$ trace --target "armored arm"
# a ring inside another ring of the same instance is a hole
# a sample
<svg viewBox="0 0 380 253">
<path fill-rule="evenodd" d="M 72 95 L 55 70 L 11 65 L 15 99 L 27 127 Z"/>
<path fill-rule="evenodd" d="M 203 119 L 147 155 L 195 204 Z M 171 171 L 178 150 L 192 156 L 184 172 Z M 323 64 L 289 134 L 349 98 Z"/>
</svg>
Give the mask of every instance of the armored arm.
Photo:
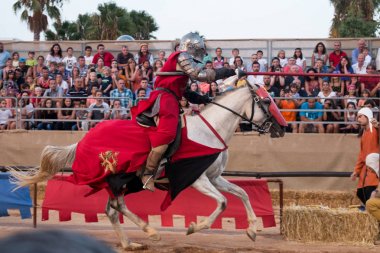
<svg viewBox="0 0 380 253">
<path fill-rule="evenodd" d="M 197 93 L 190 90 L 186 90 L 183 96 L 191 103 L 194 104 L 206 104 L 210 102 L 212 100 L 207 96 L 203 96 Z"/>
<path fill-rule="evenodd" d="M 223 68 L 214 70 L 215 69 L 202 69 L 202 68 L 198 63 L 191 55 L 186 52 L 182 52 L 178 57 L 178 63 L 181 71 L 186 72 L 184 73 L 188 74 L 191 79 L 200 81 L 205 82 L 211 82 L 217 80 L 226 78 L 235 75 L 235 74 L 234 70 L 230 69 Z"/>
<path fill-rule="evenodd" d="M 190 78 L 194 80 L 210 82 L 215 80 L 215 71 L 207 69 L 208 70 L 203 70 L 201 66 L 194 59 L 191 55 L 186 52 L 183 52 L 179 54 L 178 59 L 178 64 L 180 68 L 180 70 L 186 73 Z"/>
</svg>

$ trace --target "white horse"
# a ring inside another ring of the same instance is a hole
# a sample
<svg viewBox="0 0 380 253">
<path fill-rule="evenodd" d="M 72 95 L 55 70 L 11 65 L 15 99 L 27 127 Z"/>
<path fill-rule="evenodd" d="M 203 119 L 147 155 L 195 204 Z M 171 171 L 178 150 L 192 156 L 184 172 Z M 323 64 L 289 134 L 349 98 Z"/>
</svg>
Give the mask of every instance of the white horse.
<svg viewBox="0 0 380 253">
<path fill-rule="evenodd" d="M 262 131 L 269 131 L 273 137 L 278 137 L 283 136 L 284 121 L 273 101 L 270 97 L 257 96 L 257 94 L 268 94 L 262 90 L 264 89 L 254 85 L 249 85 L 244 87 L 232 90 L 219 97 L 214 101 L 218 104 L 210 104 L 200 113 L 219 134 L 226 143 L 231 139 L 241 119 L 241 115 L 251 115 L 250 120 Z M 250 239 L 255 240 L 257 229 L 257 218 L 253 210 L 247 194 L 243 189 L 236 185 L 229 182 L 221 176 L 226 166 L 228 154 L 227 150 L 222 152 L 214 162 L 191 186 L 200 192 L 216 200 L 218 206 L 211 215 L 199 223 L 192 222 L 188 229 L 187 234 L 191 234 L 210 227 L 218 216 L 226 209 L 227 201 L 221 191 L 230 193 L 241 199 L 245 207 L 249 224 L 246 232 Z M 40 166 L 26 175 L 17 171 L 13 170 L 12 173 L 16 182 L 20 186 L 24 186 L 29 185 L 50 179 L 61 169 L 74 161 L 77 143 L 69 146 L 64 147 L 46 146 L 42 153 Z M 157 231 L 127 208 L 124 200 L 124 196 L 119 196 L 115 198 L 109 198 L 106 208 L 106 213 L 109 218 L 120 241 L 123 248 L 130 250 L 136 250 L 145 248 L 147 246 L 137 243 L 131 242 L 122 229 L 119 222 L 119 213 L 121 213 L 129 219 L 145 232 L 151 240 L 160 240 L 160 236 Z M 192 139 L 210 145 L 219 145 L 215 139 L 218 139 L 210 131 L 204 132 L 205 125 L 199 116 L 190 116 L 186 118 L 189 135 L 192 134 Z"/>
</svg>

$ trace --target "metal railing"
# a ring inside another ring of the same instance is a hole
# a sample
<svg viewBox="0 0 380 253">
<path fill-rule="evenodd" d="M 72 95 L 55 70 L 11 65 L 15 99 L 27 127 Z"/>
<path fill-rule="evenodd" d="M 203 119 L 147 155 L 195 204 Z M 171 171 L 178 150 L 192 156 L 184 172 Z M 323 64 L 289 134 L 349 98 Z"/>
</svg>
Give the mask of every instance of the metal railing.
<svg viewBox="0 0 380 253">
<path fill-rule="evenodd" d="M 67 122 L 71 122 L 75 124 L 82 121 L 86 121 L 89 123 L 93 122 L 97 123 L 105 120 L 109 120 L 110 113 L 114 110 L 119 110 L 124 112 L 127 116 L 126 120 L 130 119 L 130 107 L 117 109 L 110 107 L 107 111 L 108 116 L 104 119 L 93 119 L 89 118 L 77 119 L 75 115 L 73 119 L 50 119 L 38 118 L 38 112 L 52 110 L 58 114 L 58 111 L 84 111 L 88 112 L 103 110 L 100 108 L 93 108 L 91 109 L 87 107 L 83 108 L 77 106 L 68 108 L 56 107 L 47 108 L 45 107 L 33 107 L 31 117 L 22 116 L 22 109 L 26 108 L 20 106 L 20 100 L 25 99 L 35 99 L 38 97 L 26 97 L 21 98 L 11 97 L 1 97 L 5 99 L 10 99 L 13 106 L 9 108 L 5 108 L 14 112 L 14 117 L 9 119 L 10 123 L 15 122 L 17 129 L 23 128 L 23 122 L 27 122 L 31 125 L 31 129 L 37 129 L 37 123 L 54 123 L 52 124 Z M 360 109 L 349 110 L 346 108 L 324 109 L 326 108 L 318 109 L 283 109 L 279 108 L 280 112 L 294 112 L 298 114 L 302 112 L 318 113 L 322 112 L 336 112 L 340 113 L 340 120 L 332 121 L 304 121 L 300 120 L 292 121 L 288 121 L 289 124 L 338 124 L 342 125 L 351 124 L 355 124 L 358 122 L 346 121 L 343 114 L 350 112 L 357 113 Z M 365 98 L 361 97 L 350 98 L 344 97 L 330 97 L 328 98 L 314 97 L 315 101 L 326 100 L 335 100 L 343 102 L 351 99 L 355 99 L 358 101 L 361 99 L 371 99 L 378 104 L 380 103 L 380 98 L 374 97 Z M 69 98 L 76 101 L 87 100 L 89 97 L 39 97 L 37 98 L 42 100 L 50 99 L 54 101 L 59 100 L 62 102 L 65 98 Z M 295 100 L 307 102 L 310 97 L 299 97 L 295 98 L 291 97 L 274 97 L 275 101 L 282 100 Z M 98 97 L 104 101 L 121 100 L 118 98 Z M 140 100 L 148 99 L 146 98 L 139 98 L 131 103 L 133 105 L 137 104 Z M 372 108 L 373 112 L 378 115 L 379 113 L 379 108 Z M 95 97 L 90 99 L 96 99 Z"/>
</svg>

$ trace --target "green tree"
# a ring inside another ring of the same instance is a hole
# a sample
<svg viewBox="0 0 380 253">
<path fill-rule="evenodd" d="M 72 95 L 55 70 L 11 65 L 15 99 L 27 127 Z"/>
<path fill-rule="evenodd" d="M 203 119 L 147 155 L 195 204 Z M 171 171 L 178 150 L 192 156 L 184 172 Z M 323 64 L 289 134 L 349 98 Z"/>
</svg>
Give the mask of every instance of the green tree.
<svg viewBox="0 0 380 253">
<path fill-rule="evenodd" d="M 144 11 L 139 12 L 135 11 L 128 12 L 125 8 L 119 7 L 114 3 L 106 3 L 98 5 L 98 13 L 79 15 L 75 22 L 70 22 L 66 21 L 62 23 L 56 22 L 52 25 L 55 30 L 49 30 L 44 33 L 47 40 L 114 40 L 121 35 L 128 34 L 139 40 L 148 40 L 155 37 L 151 34 L 159 29 L 153 17 Z"/>
<path fill-rule="evenodd" d="M 338 29 L 338 33 L 340 37 L 374 37 L 376 36 L 376 32 L 379 26 L 379 23 L 375 21 L 371 20 L 366 20 L 364 19 L 364 15 L 359 11 L 354 13 L 351 9 L 350 12 L 346 19 L 342 21 L 341 25 Z"/>
<path fill-rule="evenodd" d="M 348 25 L 354 21 L 359 22 L 361 29 L 367 31 L 362 33 L 361 37 L 373 36 L 375 34 L 377 27 L 376 25 L 373 25 L 378 22 L 374 20 L 374 14 L 378 9 L 380 5 L 380 0 L 353 0 L 349 1 L 345 0 L 330 0 L 331 4 L 334 6 L 335 12 L 334 16 L 330 30 L 330 37 L 360 37 L 354 33 L 349 33 L 349 31 L 354 31 L 354 29 L 349 29 Z"/>
<path fill-rule="evenodd" d="M 148 40 L 152 38 L 154 39 L 157 37 L 154 37 L 151 33 L 158 30 L 158 27 L 153 17 L 144 11 L 136 12 L 138 11 L 131 11 L 129 14 L 131 21 L 134 25 L 134 26 L 130 32 L 130 33 L 135 39 L 142 40 Z"/>
<path fill-rule="evenodd" d="M 127 11 L 123 8 L 119 7 L 114 3 L 104 3 L 102 6 L 101 3 L 98 7 L 99 14 L 94 14 L 94 20 L 100 35 L 100 40 L 112 40 L 117 38 L 121 33 L 119 29 L 119 22 L 120 18 L 127 14 Z"/>
<path fill-rule="evenodd" d="M 50 29 L 45 32 L 45 36 L 46 40 L 79 40 L 81 39 L 81 35 L 78 28 L 77 24 L 74 22 L 64 21 L 63 23 L 59 23 L 57 22 L 53 23 L 53 26 L 57 32 L 55 33 L 51 30 Z"/>
<path fill-rule="evenodd" d="M 20 16 L 21 20 L 27 22 L 29 30 L 34 33 L 34 41 L 40 41 L 40 33 L 47 30 L 48 26 L 48 17 L 60 23 L 60 12 L 59 7 L 61 9 L 63 0 L 17 0 L 13 5 L 13 9 L 16 15 L 21 10 L 21 14 Z"/>
</svg>

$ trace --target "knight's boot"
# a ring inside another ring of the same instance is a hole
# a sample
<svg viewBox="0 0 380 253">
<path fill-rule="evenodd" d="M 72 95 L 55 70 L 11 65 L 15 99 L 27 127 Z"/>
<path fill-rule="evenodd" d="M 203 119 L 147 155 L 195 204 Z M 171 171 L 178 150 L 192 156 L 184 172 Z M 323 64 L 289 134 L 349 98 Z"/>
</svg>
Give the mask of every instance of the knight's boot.
<svg viewBox="0 0 380 253">
<path fill-rule="evenodd" d="M 153 192 L 155 188 L 154 185 L 154 177 L 162 157 L 166 151 L 168 147 L 168 145 L 162 145 L 154 148 L 153 148 L 148 156 L 145 168 L 142 175 L 141 179 L 143 184 L 143 188 L 149 190 Z"/>
</svg>

